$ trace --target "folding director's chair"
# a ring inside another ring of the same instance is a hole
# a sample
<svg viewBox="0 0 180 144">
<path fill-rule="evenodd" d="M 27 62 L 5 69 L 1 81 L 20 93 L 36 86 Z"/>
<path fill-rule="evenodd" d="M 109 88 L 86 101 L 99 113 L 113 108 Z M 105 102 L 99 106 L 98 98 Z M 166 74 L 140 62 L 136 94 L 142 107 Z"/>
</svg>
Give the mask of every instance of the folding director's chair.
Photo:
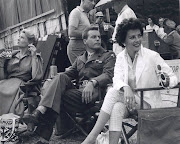
<svg viewBox="0 0 180 144">
<path fill-rule="evenodd" d="M 24 86 L 21 86 L 22 91 L 25 93 L 25 96 L 16 103 L 16 108 L 22 100 L 25 106 L 24 110 L 26 110 L 26 113 L 32 113 L 36 107 L 37 107 L 40 100 L 41 87 L 42 87 L 44 80 L 48 78 L 50 66 L 54 64 L 57 52 L 60 49 L 58 44 L 60 40 L 56 35 L 49 35 L 45 41 L 38 41 L 37 46 L 37 52 L 40 53 L 43 60 L 43 76 L 42 80 L 36 81 L 31 81 L 24 84 Z M 32 124 L 28 124 L 28 129 L 33 129 L 34 126 Z"/>
<path fill-rule="evenodd" d="M 130 144 L 129 139 L 138 129 L 139 128 L 138 123 L 137 123 L 134 125 L 132 125 L 126 122 L 123 122 L 122 126 L 122 130 L 123 138 L 121 141 L 121 144 Z M 162 87 L 154 87 L 152 88 L 139 88 L 135 89 L 136 92 L 140 92 L 140 98 L 141 96 L 140 100 L 141 98 L 140 110 L 138 110 L 138 114 L 139 114 L 139 112 L 143 110 L 143 104 L 144 94 L 143 96 L 144 91 L 160 90 L 166 89 Z M 163 109 L 161 110 L 163 111 L 167 111 L 174 108 L 176 110 L 180 111 L 179 107 L 180 109 L 180 83 L 178 83 L 178 85 L 171 89 L 179 88 L 178 93 L 177 108 L 172 107 L 166 108 L 160 108 L 159 110 Z M 130 118 L 132 118 L 137 122 L 138 122 L 138 115 L 132 115 Z M 126 127 L 129 127 L 130 129 L 128 132 L 126 129 Z M 138 141 L 139 143 L 137 144 L 141 144 L 140 141 Z M 147 116 L 148 114 L 148 109 L 147 111 Z M 146 142 L 146 144 L 150 143 L 148 142 Z M 140 139 L 138 136 L 138 140 Z M 144 111 L 146 111 L 145 109 Z M 160 144 L 159 142 L 158 144 Z"/>
</svg>

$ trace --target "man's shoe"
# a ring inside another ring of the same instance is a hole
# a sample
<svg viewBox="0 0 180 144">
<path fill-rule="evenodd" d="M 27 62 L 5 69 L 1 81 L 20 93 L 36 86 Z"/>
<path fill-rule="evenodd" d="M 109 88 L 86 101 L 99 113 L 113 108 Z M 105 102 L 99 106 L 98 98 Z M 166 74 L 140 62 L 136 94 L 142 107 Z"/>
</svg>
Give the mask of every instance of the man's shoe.
<svg viewBox="0 0 180 144">
<path fill-rule="evenodd" d="M 43 119 L 43 115 L 40 111 L 36 109 L 37 110 L 33 110 L 35 111 L 31 114 L 25 114 L 22 119 L 23 119 L 23 120 L 26 124 L 30 123 L 34 123 L 36 125 Z"/>
</svg>

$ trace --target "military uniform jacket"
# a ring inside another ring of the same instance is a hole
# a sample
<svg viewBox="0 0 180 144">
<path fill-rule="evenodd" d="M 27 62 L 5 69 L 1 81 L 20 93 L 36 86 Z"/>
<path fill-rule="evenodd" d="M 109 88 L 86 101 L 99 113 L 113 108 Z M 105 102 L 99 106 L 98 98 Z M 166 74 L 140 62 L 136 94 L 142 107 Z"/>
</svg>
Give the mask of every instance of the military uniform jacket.
<svg viewBox="0 0 180 144">
<path fill-rule="evenodd" d="M 98 83 L 98 87 L 100 87 L 102 89 L 108 85 L 106 84 L 112 83 L 112 79 L 114 71 L 114 67 L 116 58 L 114 52 L 106 50 L 105 50 L 102 48 L 101 48 L 95 52 L 91 58 L 87 60 L 87 52 L 86 52 L 82 55 L 78 57 L 69 70 L 65 72 L 69 77 L 73 79 L 77 79 L 79 84 L 80 84 L 85 80 L 90 80 L 92 79 L 97 81 Z"/>
</svg>

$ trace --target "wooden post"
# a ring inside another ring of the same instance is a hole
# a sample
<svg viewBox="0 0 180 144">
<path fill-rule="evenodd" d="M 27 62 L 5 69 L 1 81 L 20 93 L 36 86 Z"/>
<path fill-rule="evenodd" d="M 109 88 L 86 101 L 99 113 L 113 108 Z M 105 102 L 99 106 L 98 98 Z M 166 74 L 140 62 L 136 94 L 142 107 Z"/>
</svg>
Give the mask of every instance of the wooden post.
<svg viewBox="0 0 180 144">
<path fill-rule="evenodd" d="M 143 104 L 144 98 L 143 91 L 140 91 L 140 100 L 141 98 L 140 105 L 140 109 L 143 109 L 144 108 Z"/>
<path fill-rule="evenodd" d="M 179 25 L 180 23 L 180 0 L 179 1 Z"/>
<path fill-rule="evenodd" d="M 180 87 L 179 89 L 178 96 L 177 107 L 179 107 L 180 109 Z"/>
</svg>

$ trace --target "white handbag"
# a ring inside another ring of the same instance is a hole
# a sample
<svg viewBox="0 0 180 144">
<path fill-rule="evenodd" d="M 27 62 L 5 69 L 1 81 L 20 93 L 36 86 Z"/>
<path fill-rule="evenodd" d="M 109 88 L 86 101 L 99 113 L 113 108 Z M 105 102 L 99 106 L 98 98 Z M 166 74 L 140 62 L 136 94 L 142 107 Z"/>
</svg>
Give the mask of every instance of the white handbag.
<svg viewBox="0 0 180 144">
<path fill-rule="evenodd" d="M 9 114 L 4 114 L 1 116 L 0 117 L 0 143 L 3 143 L 14 144 L 18 143 L 19 139 L 17 135 L 17 131 L 19 126 L 19 121 L 20 117 L 12 113 L 7 113 Z"/>
<path fill-rule="evenodd" d="M 96 140 L 96 144 L 109 144 L 109 130 L 105 132 L 101 132 L 101 134 L 99 134 Z M 119 139 L 119 144 L 121 143 L 121 139 Z"/>
<path fill-rule="evenodd" d="M 105 132 L 106 133 L 102 132 L 100 133 L 102 134 L 99 134 L 96 140 L 96 144 L 109 144 L 109 131 Z"/>
</svg>

